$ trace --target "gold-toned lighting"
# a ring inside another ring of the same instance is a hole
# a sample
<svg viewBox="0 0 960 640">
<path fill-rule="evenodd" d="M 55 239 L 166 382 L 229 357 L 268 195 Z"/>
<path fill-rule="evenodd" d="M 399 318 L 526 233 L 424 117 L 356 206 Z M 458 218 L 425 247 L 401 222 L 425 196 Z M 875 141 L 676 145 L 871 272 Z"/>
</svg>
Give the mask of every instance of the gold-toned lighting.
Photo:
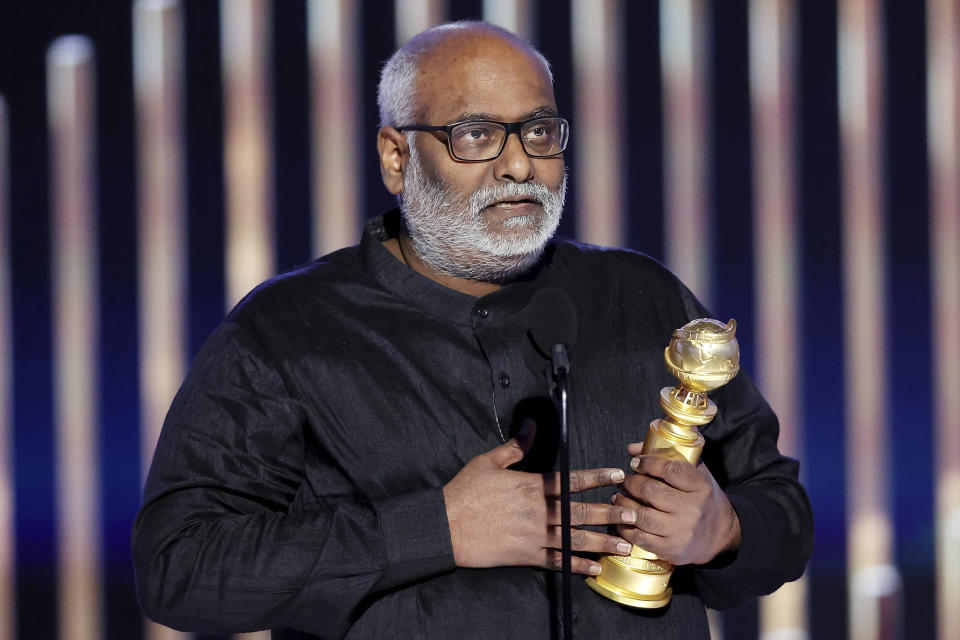
<svg viewBox="0 0 960 640">
<path fill-rule="evenodd" d="M 707 157 L 704 151 L 704 141 L 709 140 L 707 102 L 707 45 L 708 41 L 707 6 L 704 0 L 660 0 L 659 7 L 664 143 L 664 235 L 665 263 L 689 288 L 695 295 L 709 307 L 711 298 L 709 268 L 712 262 L 710 204 Z M 690 233 L 690 229 L 697 229 L 699 233 Z"/>
<path fill-rule="evenodd" d="M 883 80 L 884 40 L 881 2 L 877 0 L 843 0 L 838 3 L 838 88 L 841 139 L 843 312 L 844 318 L 844 378 L 847 484 L 849 637 L 867 640 L 889 637 L 898 626 L 897 598 L 878 589 L 877 575 L 887 576 L 882 584 L 891 589 L 898 588 L 899 581 L 888 578 L 896 571 L 893 562 L 893 534 L 888 447 L 889 429 L 887 402 L 890 365 L 885 332 L 887 312 L 886 287 L 886 232 L 883 207 Z"/>
<path fill-rule="evenodd" d="M 931 208 L 929 234 L 932 311 L 932 360 L 936 519 L 936 597 L 937 639 L 946 640 L 955 637 L 960 625 L 960 393 L 960 296 L 960 179 L 960 90 L 960 0 L 930 0 L 927 5 L 927 121 Z"/>
<path fill-rule="evenodd" d="M 100 547 L 98 538 L 100 505 L 98 481 L 99 458 L 97 446 L 98 348 L 97 209 L 95 191 L 95 92 L 93 43 L 86 36 L 61 36 L 50 45 L 47 56 L 48 116 L 50 127 L 51 213 L 51 269 L 53 282 L 54 382 L 55 445 L 57 476 L 57 519 L 59 627 L 78 640 L 95 640 L 102 637 Z"/>
<path fill-rule="evenodd" d="M 626 238 L 626 223 L 623 202 L 623 163 L 625 144 L 621 74 L 623 55 L 622 49 L 624 33 L 621 3 L 617 0 L 573 0 L 571 7 L 572 50 L 574 67 L 575 107 L 575 122 L 589 123 L 589 131 L 577 137 L 578 161 L 574 167 L 578 187 L 575 194 L 577 238 L 585 242 L 608 246 L 623 246 Z"/>
<path fill-rule="evenodd" d="M 182 4 L 177 0 L 137 0 L 133 6 L 134 85 L 135 89 L 138 211 L 138 271 L 141 433 L 141 449 L 143 478 L 149 467 L 166 412 L 181 382 L 186 366 L 186 245 L 184 136 L 183 123 L 183 45 Z M 149 640 L 175 640 L 189 636 L 145 619 L 144 636 Z"/>
<path fill-rule="evenodd" d="M 502 27 L 530 41 L 534 41 L 533 24 L 533 11 L 532 0 L 483 0 L 483 16 L 485 21 Z"/>
<path fill-rule="evenodd" d="M 394 0 L 395 26 L 395 40 L 397 45 L 401 45 L 418 33 L 441 23 L 446 19 L 447 11 L 447 4 L 445 0 Z M 334 0 L 326 0 L 330 3 Z"/>
<path fill-rule="evenodd" d="M 308 6 L 312 133 L 311 156 L 313 160 L 313 251 L 317 256 L 356 243 L 361 225 L 359 206 L 360 144 L 366 144 L 366 138 L 361 142 L 357 134 L 360 129 L 359 69 L 358 65 L 360 30 L 358 3 L 354 0 L 310 0 Z"/>
<path fill-rule="evenodd" d="M 778 448 L 785 455 L 802 459 L 803 424 L 800 394 L 795 391 L 801 375 L 799 280 L 799 243 L 795 208 L 794 149 L 794 113 L 796 9 L 793 0 L 751 0 L 749 7 L 749 51 L 753 141 L 754 271 L 756 294 L 757 384 L 781 422 Z M 782 586 L 773 594 L 760 599 L 760 637 L 768 639 L 789 636 L 795 640 L 807 638 L 807 589 L 805 577 Z"/>
<path fill-rule="evenodd" d="M 14 604 L 14 502 L 12 436 L 12 346 L 12 307 L 10 267 L 10 255 L 8 201 L 8 134 L 9 128 L 5 98 L 0 94 L 0 638 L 14 638 L 16 634 L 16 608 Z"/>
<path fill-rule="evenodd" d="M 225 264 L 227 309 L 232 308 L 250 289 L 274 274 L 274 223 L 271 132 L 272 128 L 270 89 L 269 39 L 270 5 L 264 0 L 221 0 L 220 11 L 224 96 L 224 164 L 226 195 Z"/>
</svg>

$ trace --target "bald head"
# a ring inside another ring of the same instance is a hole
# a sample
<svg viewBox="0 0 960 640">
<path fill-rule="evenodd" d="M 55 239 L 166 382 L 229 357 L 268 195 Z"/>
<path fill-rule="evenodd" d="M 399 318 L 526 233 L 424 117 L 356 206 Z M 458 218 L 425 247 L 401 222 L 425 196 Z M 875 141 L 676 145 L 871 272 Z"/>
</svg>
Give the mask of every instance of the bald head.
<svg viewBox="0 0 960 640">
<path fill-rule="evenodd" d="M 552 87 L 553 80 L 547 60 L 535 49 L 516 35 L 502 28 L 483 22 L 463 21 L 436 26 L 415 36 L 394 53 L 384 66 L 378 90 L 378 102 L 381 126 L 399 126 L 413 123 L 422 113 L 424 103 L 428 105 L 439 87 L 442 94 L 457 90 L 459 76 L 465 74 L 490 73 L 494 65 L 511 67 L 528 76 L 531 72 L 539 76 L 541 81 Z"/>
</svg>

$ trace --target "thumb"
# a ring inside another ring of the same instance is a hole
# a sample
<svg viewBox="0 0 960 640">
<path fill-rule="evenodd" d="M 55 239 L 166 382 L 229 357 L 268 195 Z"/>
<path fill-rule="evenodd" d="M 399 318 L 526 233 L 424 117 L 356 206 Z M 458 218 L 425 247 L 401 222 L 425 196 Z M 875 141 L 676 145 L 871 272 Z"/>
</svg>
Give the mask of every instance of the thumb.
<svg viewBox="0 0 960 640">
<path fill-rule="evenodd" d="M 532 445 L 536 429 L 536 423 L 529 418 L 524 421 L 516 435 L 505 443 L 483 454 L 493 465 L 499 468 L 506 468 L 522 460 L 524 456 Z"/>
</svg>

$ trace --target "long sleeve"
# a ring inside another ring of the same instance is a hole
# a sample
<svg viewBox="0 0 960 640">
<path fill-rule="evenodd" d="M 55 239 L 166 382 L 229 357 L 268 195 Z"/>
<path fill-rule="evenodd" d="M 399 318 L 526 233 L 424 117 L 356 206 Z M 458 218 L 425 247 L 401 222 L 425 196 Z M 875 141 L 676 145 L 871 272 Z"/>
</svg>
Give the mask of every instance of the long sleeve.
<svg viewBox="0 0 960 640">
<path fill-rule="evenodd" d="M 621 464 L 624 443 L 658 411 L 655 391 L 671 380 L 661 364 L 663 344 L 672 329 L 706 313 L 684 287 L 652 260 L 628 252 L 596 250 L 562 243 L 550 249 L 537 276 L 477 300 L 415 274 L 398 261 L 369 233 L 358 249 L 343 250 L 258 287 L 210 338 L 194 363 L 166 419 L 133 535 L 138 594 L 146 614 L 164 624 L 200 632 L 235 632 L 269 628 L 300 638 L 299 630 L 323 638 L 471 637 L 555 637 L 556 592 L 546 575 L 526 567 L 456 569 L 441 488 L 471 459 L 496 445 L 509 428 L 539 411 L 544 381 L 524 366 L 523 345 L 531 289 L 554 285 L 566 290 L 578 308 L 577 363 L 572 374 L 572 455 L 581 469 Z M 705 431 L 704 459 L 740 515 L 744 539 L 737 556 L 721 566 L 677 568 L 685 575 L 665 616 L 641 617 L 590 592 L 577 601 L 579 625 L 595 637 L 707 637 L 702 601 L 713 607 L 733 606 L 799 575 L 810 551 L 810 507 L 796 477 L 796 463 L 778 454 L 776 418 L 744 375 L 716 394 L 720 415 Z"/>
<path fill-rule="evenodd" d="M 713 608 L 728 609 L 775 590 L 784 583 L 800 577 L 813 549 L 813 519 L 811 506 L 798 478 L 799 463 L 778 453 L 776 446 L 778 430 L 777 419 L 745 376 L 725 394 L 718 394 L 718 405 L 731 407 L 720 423 L 706 428 L 711 433 L 704 450 L 704 461 L 724 489 L 739 518 L 741 527 L 741 543 L 734 557 L 723 568 L 699 568 L 694 575 L 705 604 Z"/>
<path fill-rule="evenodd" d="M 133 547 L 139 600 L 148 616 L 169 626 L 196 631 L 236 632 L 289 626 L 327 637 L 342 637 L 365 598 L 413 580 L 452 569 L 454 564 L 441 488 L 428 488 L 376 502 L 345 494 L 329 500 L 302 500 L 301 489 L 305 474 L 305 405 L 294 396 L 252 332 L 233 322 L 225 322 L 208 341 L 194 363 L 167 416 L 146 485 L 145 502 L 134 524 Z"/>
<path fill-rule="evenodd" d="M 809 500 L 798 478 L 800 463 L 781 454 L 778 449 L 779 423 L 774 413 L 745 372 L 741 372 L 731 382 L 711 396 L 718 406 L 718 414 L 714 421 L 702 429 L 706 443 L 701 457 L 727 495 L 741 523 L 741 543 L 734 556 L 719 559 L 707 566 L 694 568 L 693 573 L 699 592 L 708 608 L 729 609 L 776 590 L 785 582 L 795 580 L 801 576 L 813 549 L 813 515 Z M 681 283 L 680 295 L 688 317 L 710 317 L 709 313 Z"/>
</svg>

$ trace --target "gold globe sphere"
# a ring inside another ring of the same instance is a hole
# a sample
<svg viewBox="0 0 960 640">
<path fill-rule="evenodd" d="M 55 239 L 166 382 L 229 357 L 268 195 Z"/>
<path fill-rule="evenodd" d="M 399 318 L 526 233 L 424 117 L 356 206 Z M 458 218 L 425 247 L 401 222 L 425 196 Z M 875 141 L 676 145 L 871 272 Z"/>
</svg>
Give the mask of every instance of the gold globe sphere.
<svg viewBox="0 0 960 640">
<path fill-rule="evenodd" d="M 692 321 L 674 331 L 671 340 L 664 353 L 666 364 L 672 375 L 680 379 L 684 387 L 692 391 L 707 392 L 724 385 L 732 379 L 739 371 L 739 345 L 735 336 L 736 328 L 736 321 L 732 319 L 725 325 L 714 319 L 701 318 Z"/>
</svg>

